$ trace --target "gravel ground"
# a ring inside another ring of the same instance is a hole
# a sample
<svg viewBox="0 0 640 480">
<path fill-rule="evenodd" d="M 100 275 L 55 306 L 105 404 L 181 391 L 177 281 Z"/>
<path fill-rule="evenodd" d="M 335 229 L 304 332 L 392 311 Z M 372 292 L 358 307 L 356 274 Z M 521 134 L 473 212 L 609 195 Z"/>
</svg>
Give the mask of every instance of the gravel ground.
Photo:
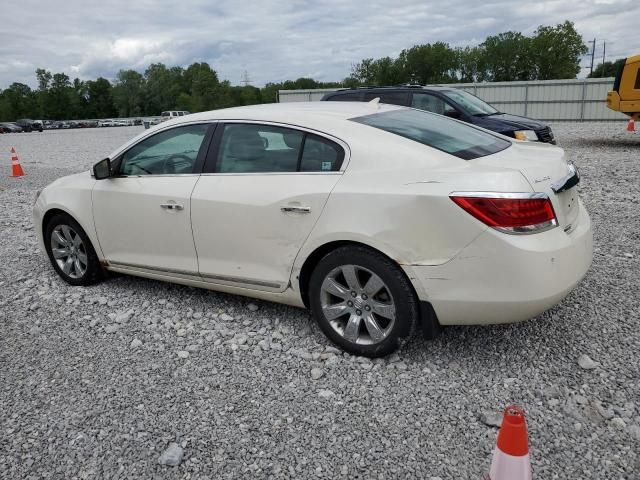
<svg viewBox="0 0 640 480">
<path fill-rule="evenodd" d="M 61 281 L 38 249 L 30 214 L 35 191 L 58 177 L 85 169 L 141 130 L 137 127 L 0 135 L 1 174 L 0 261 L 0 478 L 246 478 L 479 479 L 488 471 L 496 436 L 495 417 L 507 403 L 517 403 L 527 411 L 534 476 L 539 479 L 640 479 L 640 338 L 639 319 L 640 199 L 640 135 L 628 134 L 621 123 L 554 124 L 558 138 L 584 174 L 580 190 L 594 221 L 596 247 L 593 266 L 584 281 L 559 306 L 526 323 L 505 326 L 448 328 L 435 342 L 417 339 L 398 355 L 376 361 L 344 355 L 331 346 L 304 310 L 122 275 L 90 288 L 72 288 Z M 8 177 L 10 146 L 16 146 L 27 176 L 16 180 Z"/>
</svg>

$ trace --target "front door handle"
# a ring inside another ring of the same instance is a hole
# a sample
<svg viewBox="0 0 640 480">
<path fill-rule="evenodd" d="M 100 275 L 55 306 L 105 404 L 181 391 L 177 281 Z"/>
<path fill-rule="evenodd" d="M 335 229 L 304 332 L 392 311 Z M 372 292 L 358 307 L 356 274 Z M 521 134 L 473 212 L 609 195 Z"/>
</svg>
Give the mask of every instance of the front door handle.
<svg viewBox="0 0 640 480">
<path fill-rule="evenodd" d="M 296 213 L 309 213 L 311 212 L 311 208 L 307 206 L 282 206 L 281 209 L 282 212 L 287 213 L 291 212 Z"/>
<path fill-rule="evenodd" d="M 165 204 L 160 204 L 160 207 L 164 209 L 171 210 L 182 210 L 184 209 L 183 205 L 182 205 L 175 203 L 163 203 Z"/>
</svg>

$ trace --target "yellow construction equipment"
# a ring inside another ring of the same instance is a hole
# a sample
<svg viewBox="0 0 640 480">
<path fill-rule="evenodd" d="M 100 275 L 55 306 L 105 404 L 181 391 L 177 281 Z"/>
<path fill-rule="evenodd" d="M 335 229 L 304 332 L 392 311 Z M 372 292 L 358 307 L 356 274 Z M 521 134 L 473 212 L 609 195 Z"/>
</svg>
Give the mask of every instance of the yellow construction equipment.
<svg viewBox="0 0 640 480">
<path fill-rule="evenodd" d="M 636 55 L 628 58 L 623 62 L 615 78 L 613 90 L 609 91 L 607 95 L 607 107 L 612 110 L 621 112 L 636 120 L 640 120 L 640 55 Z"/>
</svg>

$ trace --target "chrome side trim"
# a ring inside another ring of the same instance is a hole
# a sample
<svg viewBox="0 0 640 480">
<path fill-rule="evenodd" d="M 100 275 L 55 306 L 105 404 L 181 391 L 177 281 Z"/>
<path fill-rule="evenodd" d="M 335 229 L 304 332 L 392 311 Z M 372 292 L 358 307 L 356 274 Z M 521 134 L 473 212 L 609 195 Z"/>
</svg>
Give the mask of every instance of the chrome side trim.
<svg viewBox="0 0 640 480">
<path fill-rule="evenodd" d="M 205 280 L 209 279 L 213 281 L 220 281 L 248 285 L 259 286 L 277 289 L 282 290 L 282 285 L 278 283 L 258 280 L 242 278 L 226 276 L 207 274 L 200 274 Z"/>
<path fill-rule="evenodd" d="M 186 173 L 182 174 L 157 174 L 135 175 L 120 175 L 122 174 L 115 175 L 109 178 L 113 179 L 126 178 L 156 178 L 161 177 L 159 178 L 174 177 L 197 177 L 201 175 L 198 173 Z"/>
<path fill-rule="evenodd" d="M 281 284 L 273 282 L 236 277 L 207 274 L 201 274 L 198 272 L 175 269 L 153 267 L 145 265 L 108 261 L 106 266 L 107 268 L 111 266 L 116 268 L 133 269 L 141 271 L 145 271 L 152 274 L 162 274 L 177 275 L 199 281 L 204 281 L 210 283 L 219 283 L 221 282 L 235 284 L 231 286 L 240 286 L 245 288 L 254 287 L 264 287 L 280 291 L 284 290 Z"/>
<path fill-rule="evenodd" d="M 276 175 L 341 175 L 344 173 L 341 169 L 336 172 L 223 172 L 217 173 L 213 172 L 209 173 L 202 173 L 201 176 L 204 177 L 239 177 L 252 176 L 259 175 L 264 177 Z"/>
</svg>

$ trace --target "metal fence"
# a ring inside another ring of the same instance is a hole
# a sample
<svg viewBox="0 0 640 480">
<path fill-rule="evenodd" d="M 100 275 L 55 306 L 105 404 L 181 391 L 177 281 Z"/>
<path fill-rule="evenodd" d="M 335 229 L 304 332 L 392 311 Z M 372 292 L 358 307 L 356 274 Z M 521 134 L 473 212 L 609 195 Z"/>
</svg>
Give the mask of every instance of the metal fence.
<svg viewBox="0 0 640 480">
<path fill-rule="evenodd" d="M 448 86 L 463 89 L 483 99 L 503 112 L 550 121 L 601 121 L 626 119 L 626 115 L 607 109 L 606 104 L 606 94 L 613 87 L 614 78 L 559 80 L 477 83 L 446 84 Z M 336 89 L 318 89 L 314 90 L 279 90 L 279 102 L 318 101 L 327 93 Z"/>
</svg>

